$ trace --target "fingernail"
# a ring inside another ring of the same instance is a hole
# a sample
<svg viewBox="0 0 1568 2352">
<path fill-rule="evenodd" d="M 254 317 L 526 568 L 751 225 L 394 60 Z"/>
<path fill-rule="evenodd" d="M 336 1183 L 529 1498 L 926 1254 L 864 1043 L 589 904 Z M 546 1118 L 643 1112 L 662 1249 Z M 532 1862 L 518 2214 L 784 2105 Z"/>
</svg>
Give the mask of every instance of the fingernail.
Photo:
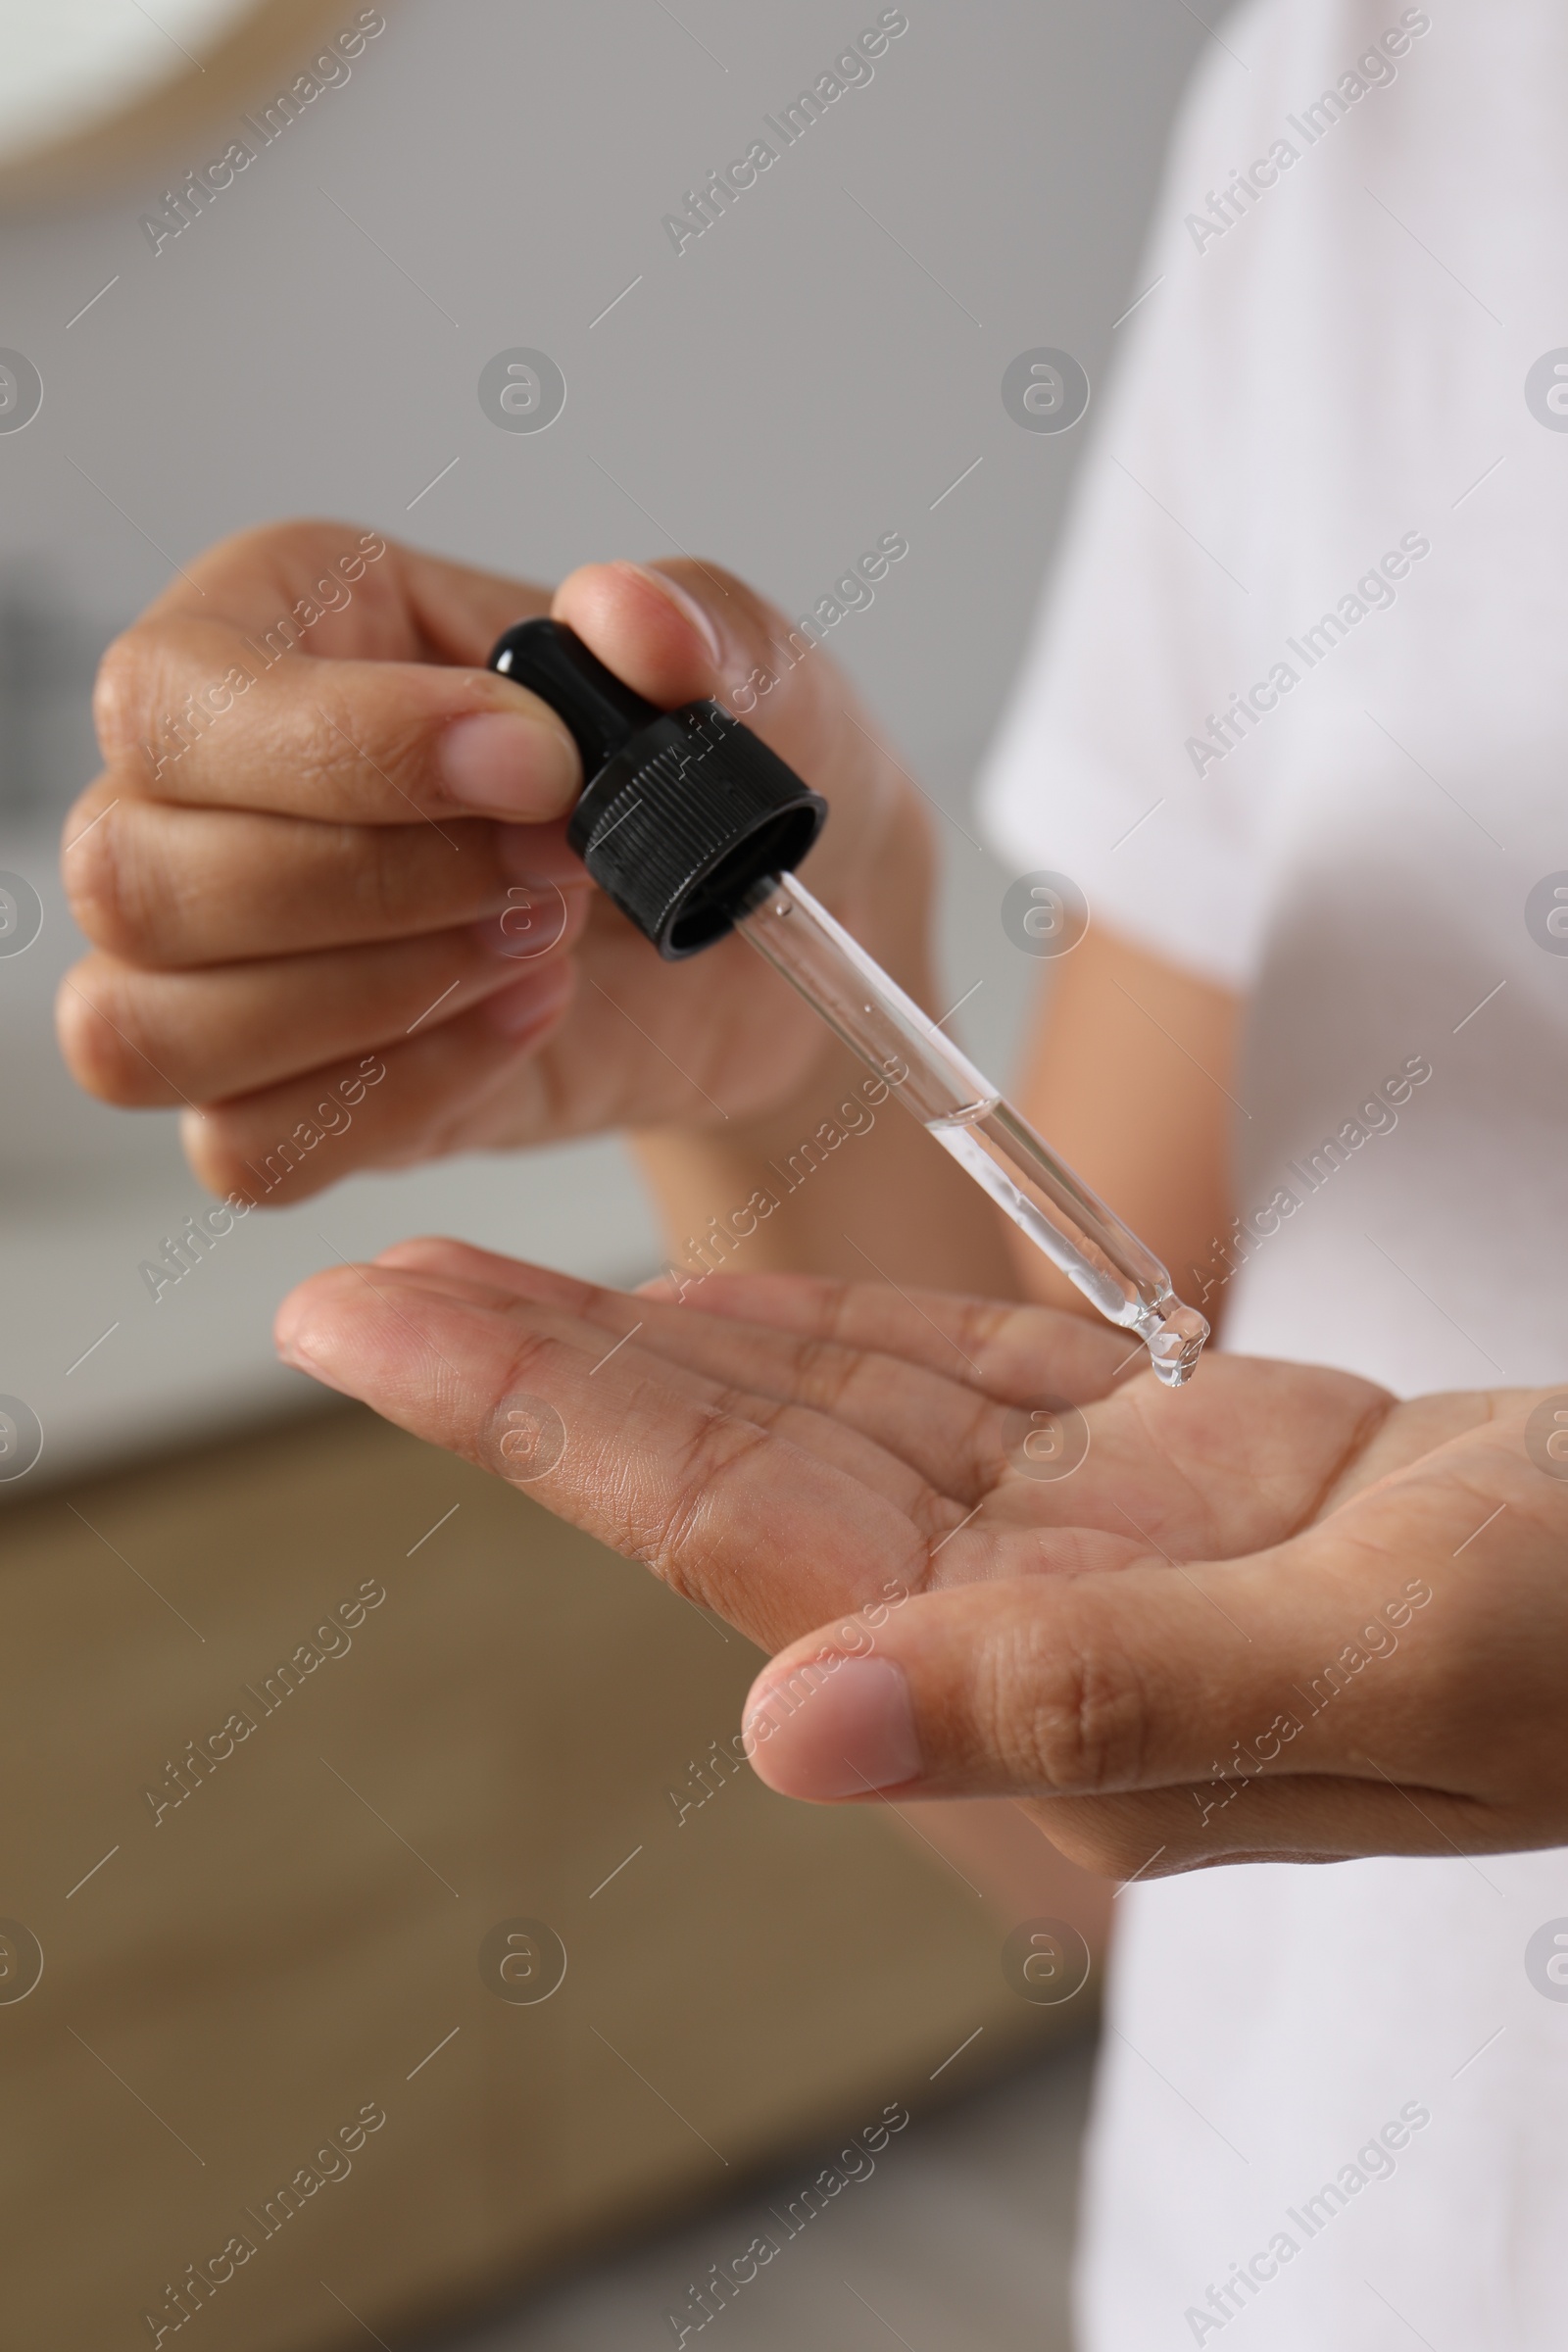
<svg viewBox="0 0 1568 2352">
<path fill-rule="evenodd" d="M 497 1033 L 512 1040 L 521 1039 L 553 1019 L 572 991 L 572 976 L 569 961 L 562 959 L 539 970 L 486 1000 L 483 1008 L 486 1019 Z"/>
<path fill-rule="evenodd" d="M 668 576 L 646 566 L 623 561 L 616 567 L 639 578 L 663 596 L 698 632 L 716 668 L 722 662 L 722 646 L 711 618 L 700 603 Z"/>
<path fill-rule="evenodd" d="M 448 791 L 457 803 L 482 812 L 542 821 L 557 817 L 573 802 L 581 786 L 580 764 L 573 744 L 564 727 L 515 712 L 485 712 L 459 718 L 447 726 L 438 744 L 439 766 Z"/>
<path fill-rule="evenodd" d="M 757 1691 L 744 1719 L 748 1750 L 761 1778 L 784 1794 L 818 1800 L 897 1787 L 918 1776 L 922 1767 L 909 1686 L 903 1667 L 888 1659 L 840 1657 L 809 1661 Z"/>
</svg>

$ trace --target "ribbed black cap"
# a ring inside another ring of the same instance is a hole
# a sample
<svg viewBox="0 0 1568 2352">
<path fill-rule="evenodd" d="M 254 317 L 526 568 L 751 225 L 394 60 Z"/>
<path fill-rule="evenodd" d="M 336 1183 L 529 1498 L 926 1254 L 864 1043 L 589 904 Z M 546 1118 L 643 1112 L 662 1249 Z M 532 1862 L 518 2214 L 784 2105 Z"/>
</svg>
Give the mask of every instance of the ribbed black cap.
<svg viewBox="0 0 1568 2352">
<path fill-rule="evenodd" d="M 625 687 L 564 623 L 535 618 L 508 630 L 492 651 L 489 666 L 520 683 L 555 709 L 578 743 L 587 783 L 568 825 L 568 839 L 594 880 L 668 960 L 693 955 L 727 933 L 758 882 L 797 865 L 815 841 L 828 807 L 756 735 L 713 701 L 698 701 L 666 714 Z"/>
</svg>

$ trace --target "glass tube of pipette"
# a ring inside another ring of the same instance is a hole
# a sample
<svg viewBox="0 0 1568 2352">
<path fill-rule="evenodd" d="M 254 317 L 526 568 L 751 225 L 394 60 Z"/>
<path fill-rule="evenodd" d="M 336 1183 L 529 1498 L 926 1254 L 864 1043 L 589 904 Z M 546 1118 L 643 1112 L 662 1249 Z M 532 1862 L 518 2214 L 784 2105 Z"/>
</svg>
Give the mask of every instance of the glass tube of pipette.
<svg viewBox="0 0 1568 2352">
<path fill-rule="evenodd" d="M 798 991 L 1019 1228 L 1110 1322 L 1136 1332 L 1147 1343 L 1154 1374 L 1169 1387 L 1189 1379 L 1210 1328 L 1202 1316 L 1177 1299 L 1167 1269 L 1050 1148 L 1021 1115 L 796 878 L 790 873 L 760 883 L 735 928 Z"/>
</svg>

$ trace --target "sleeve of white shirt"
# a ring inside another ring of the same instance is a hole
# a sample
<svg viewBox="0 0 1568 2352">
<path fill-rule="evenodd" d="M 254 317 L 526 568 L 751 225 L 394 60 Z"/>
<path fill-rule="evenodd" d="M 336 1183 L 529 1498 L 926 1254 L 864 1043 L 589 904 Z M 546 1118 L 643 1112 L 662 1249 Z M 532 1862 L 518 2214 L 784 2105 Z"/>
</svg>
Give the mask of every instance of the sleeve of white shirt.
<svg viewBox="0 0 1568 2352">
<path fill-rule="evenodd" d="M 1096 433 L 1055 577 L 981 782 L 980 816 L 994 848 L 1016 869 L 1058 869 L 1079 884 L 1095 920 L 1201 976 L 1243 990 L 1254 976 L 1264 908 L 1269 769 L 1224 756 L 1257 721 L 1255 705 L 1236 712 L 1238 694 L 1280 694 L 1269 673 L 1280 657 L 1276 550 L 1292 528 L 1292 506 L 1334 462 L 1332 417 L 1323 418 L 1317 448 L 1291 451 L 1280 386 L 1271 371 L 1270 318 L 1291 302 L 1296 320 L 1332 292 L 1305 139 L 1254 202 L 1269 209 L 1266 238 L 1234 199 L 1235 220 L 1222 233 L 1208 200 L 1280 138 L 1287 113 L 1365 37 L 1369 12 L 1351 0 L 1305 7 L 1254 0 L 1226 24 L 1248 68 L 1212 47 L 1179 120 L 1141 286 L 1154 288 L 1118 329 L 1112 392 Z"/>
</svg>

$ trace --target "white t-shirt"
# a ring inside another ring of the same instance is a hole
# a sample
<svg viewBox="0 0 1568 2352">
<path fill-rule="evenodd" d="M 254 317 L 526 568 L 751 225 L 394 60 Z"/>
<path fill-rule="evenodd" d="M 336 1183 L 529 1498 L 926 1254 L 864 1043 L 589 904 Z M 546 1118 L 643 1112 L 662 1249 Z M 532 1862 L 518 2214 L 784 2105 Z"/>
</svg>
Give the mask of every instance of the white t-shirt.
<svg viewBox="0 0 1568 2352">
<path fill-rule="evenodd" d="M 1248 994 L 1250 1011 L 1232 1120 L 1238 1203 L 1255 1237 L 1227 1291 L 1229 1348 L 1350 1367 L 1399 1391 L 1568 1382 L 1568 13 L 1558 0 L 1257 0 L 1222 21 L 1178 132 L 1138 308 L 1039 641 L 996 748 L 983 799 L 992 838 L 1015 866 L 1070 873 L 1107 928 Z M 1568 2343 L 1568 2001 L 1536 1989 L 1524 1960 L 1534 1931 L 1568 1914 L 1568 1852 L 1223 1869 L 1128 1889 L 1122 1899 L 1079 2267 L 1083 2352 L 1149 2352 L 1200 2341 L 1275 2352 L 1547 2352 Z"/>
</svg>

